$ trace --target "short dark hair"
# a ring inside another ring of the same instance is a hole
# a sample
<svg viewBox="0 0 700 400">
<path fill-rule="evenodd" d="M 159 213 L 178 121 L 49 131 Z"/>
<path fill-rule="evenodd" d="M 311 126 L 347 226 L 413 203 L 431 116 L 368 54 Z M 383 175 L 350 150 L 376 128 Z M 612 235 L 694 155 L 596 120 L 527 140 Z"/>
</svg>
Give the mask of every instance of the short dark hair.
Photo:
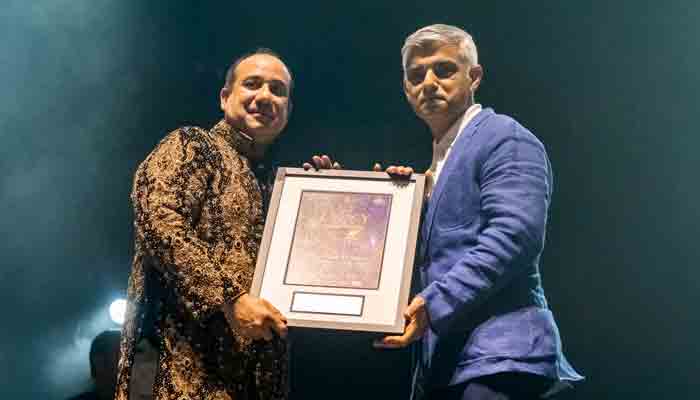
<svg viewBox="0 0 700 400">
<path fill-rule="evenodd" d="M 96 373 L 96 367 L 97 357 L 106 354 L 114 350 L 115 346 L 119 346 L 121 334 L 119 330 L 106 330 L 97 335 L 92 341 L 90 349 L 89 356 L 91 375 L 94 377 Z"/>
<path fill-rule="evenodd" d="M 259 47 L 254 50 L 247 52 L 235 59 L 229 67 L 226 73 L 224 89 L 225 88 L 230 90 L 235 80 L 235 71 L 239 64 L 246 59 L 256 55 L 268 55 L 276 58 L 282 62 L 285 66 L 290 76 L 289 92 L 291 93 L 293 86 L 293 79 L 292 74 L 290 69 L 279 54 L 269 48 Z"/>
</svg>

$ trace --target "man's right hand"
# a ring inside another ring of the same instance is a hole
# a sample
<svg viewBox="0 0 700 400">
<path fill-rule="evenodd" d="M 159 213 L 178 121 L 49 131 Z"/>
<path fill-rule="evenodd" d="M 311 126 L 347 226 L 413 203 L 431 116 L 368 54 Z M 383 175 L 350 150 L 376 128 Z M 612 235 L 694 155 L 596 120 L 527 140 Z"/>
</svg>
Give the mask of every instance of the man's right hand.
<svg viewBox="0 0 700 400">
<path fill-rule="evenodd" d="M 309 162 L 304 162 L 303 167 L 306 171 L 313 169 L 317 170 L 326 169 L 342 169 L 341 164 L 336 161 L 333 161 L 329 156 L 325 155 L 313 155 Z"/>
<path fill-rule="evenodd" d="M 224 306 L 224 313 L 229 324 L 234 330 L 243 336 L 253 339 L 263 339 L 269 342 L 273 337 L 273 332 L 277 333 L 281 338 L 285 338 L 287 334 L 287 320 L 274 306 L 264 299 L 252 296 L 248 294 L 243 294 L 232 304 Z"/>
</svg>

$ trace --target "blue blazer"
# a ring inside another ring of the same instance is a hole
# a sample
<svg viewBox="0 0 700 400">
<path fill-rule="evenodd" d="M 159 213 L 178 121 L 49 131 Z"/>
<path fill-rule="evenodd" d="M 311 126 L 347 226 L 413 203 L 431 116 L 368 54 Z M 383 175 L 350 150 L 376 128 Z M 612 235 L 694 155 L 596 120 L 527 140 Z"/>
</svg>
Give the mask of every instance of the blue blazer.
<svg viewBox="0 0 700 400">
<path fill-rule="evenodd" d="M 558 330 L 544 294 L 539 273 L 539 260 L 544 247 L 547 212 L 552 192 L 552 171 L 544 146 L 533 134 L 510 117 L 498 114 L 487 108 L 478 113 L 459 135 L 444 165 L 427 206 L 421 230 L 418 266 L 422 289 L 419 294 L 426 300 L 429 327 L 421 343 L 421 359 L 416 377 L 426 387 L 457 384 L 475 377 L 502 372 L 527 372 L 559 380 L 582 380 L 565 359 Z"/>
</svg>

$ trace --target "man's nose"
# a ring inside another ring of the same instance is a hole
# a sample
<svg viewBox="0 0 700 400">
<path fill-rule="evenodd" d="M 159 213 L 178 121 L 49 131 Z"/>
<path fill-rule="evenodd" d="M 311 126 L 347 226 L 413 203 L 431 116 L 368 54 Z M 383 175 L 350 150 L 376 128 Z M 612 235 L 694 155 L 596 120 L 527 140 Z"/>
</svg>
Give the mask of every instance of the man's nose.
<svg viewBox="0 0 700 400">
<path fill-rule="evenodd" d="M 266 111 L 270 112 L 274 109 L 273 102 L 272 93 L 271 93 L 267 84 L 264 84 L 257 92 L 254 98 L 253 102 L 256 108 L 261 111 Z"/>
<path fill-rule="evenodd" d="M 423 83 L 424 90 L 428 91 L 433 92 L 437 89 L 437 84 L 438 80 L 437 76 L 433 73 L 432 69 L 428 69 L 425 76 Z"/>
<path fill-rule="evenodd" d="M 269 85 L 267 83 L 263 85 L 262 86 L 256 95 L 256 101 L 258 102 L 267 103 L 267 104 L 271 103 L 272 95 L 272 94 L 269 88 Z"/>
</svg>

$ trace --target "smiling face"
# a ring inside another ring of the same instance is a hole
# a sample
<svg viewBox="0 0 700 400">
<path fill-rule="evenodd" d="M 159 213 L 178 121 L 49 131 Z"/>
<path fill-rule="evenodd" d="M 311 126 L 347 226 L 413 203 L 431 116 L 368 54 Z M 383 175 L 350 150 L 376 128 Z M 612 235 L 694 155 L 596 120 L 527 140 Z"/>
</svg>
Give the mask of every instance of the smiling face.
<svg viewBox="0 0 700 400">
<path fill-rule="evenodd" d="M 289 113 L 289 100 L 291 77 L 285 65 L 276 57 L 266 54 L 256 54 L 242 60 L 234 71 L 235 79 L 228 87 L 224 87 L 220 93 L 220 104 L 226 120 L 230 125 L 252 137 L 257 143 L 270 144 L 277 137 L 287 124 Z"/>
<path fill-rule="evenodd" d="M 460 57 L 459 48 L 454 45 L 433 44 L 435 45 L 414 48 L 409 55 L 404 78 L 404 89 L 406 97 L 417 116 L 426 122 L 433 132 L 434 136 L 444 133 L 454 121 L 464 113 L 468 107 L 473 104 L 473 96 L 481 81 L 482 70 L 479 65 L 470 65 Z"/>
</svg>

